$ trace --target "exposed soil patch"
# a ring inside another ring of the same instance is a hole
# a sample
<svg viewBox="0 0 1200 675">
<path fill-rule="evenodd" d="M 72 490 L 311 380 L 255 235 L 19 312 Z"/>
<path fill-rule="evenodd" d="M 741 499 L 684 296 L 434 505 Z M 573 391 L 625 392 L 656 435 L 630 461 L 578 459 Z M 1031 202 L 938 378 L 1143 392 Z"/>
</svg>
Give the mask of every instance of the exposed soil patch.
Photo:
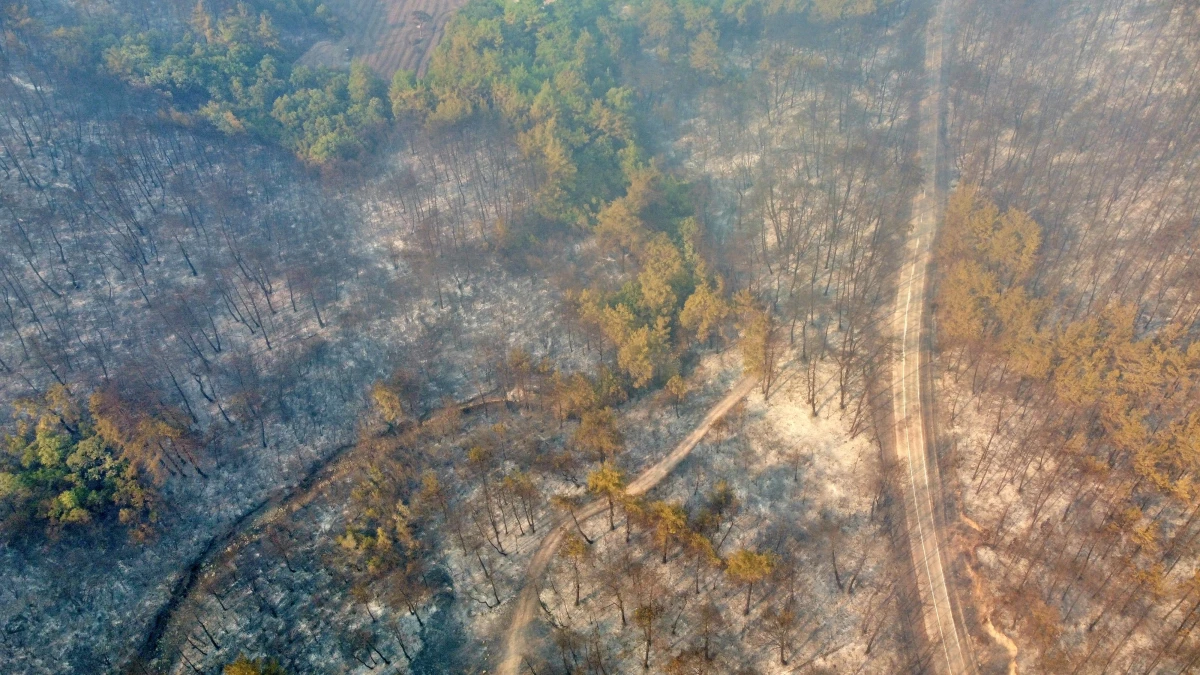
<svg viewBox="0 0 1200 675">
<path fill-rule="evenodd" d="M 313 67 L 347 68 L 352 59 L 362 59 L 382 77 L 389 79 L 400 68 L 422 73 L 453 12 L 465 4 L 465 0 L 333 0 L 327 4 L 338 18 L 344 37 L 335 41 L 324 40 L 315 44 L 300 58 L 299 63 Z"/>
</svg>

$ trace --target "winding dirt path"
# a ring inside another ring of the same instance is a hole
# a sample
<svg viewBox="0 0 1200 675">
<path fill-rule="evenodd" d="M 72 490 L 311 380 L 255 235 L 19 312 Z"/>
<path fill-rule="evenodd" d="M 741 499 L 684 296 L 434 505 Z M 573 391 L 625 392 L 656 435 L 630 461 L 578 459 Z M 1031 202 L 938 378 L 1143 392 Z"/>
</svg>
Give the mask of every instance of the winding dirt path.
<svg viewBox="0 0 1200 675">
<path fill-rule="evenodd" d="M 527 566 L 523 586 L 516 600 L 515 608 L 506 634 L 497 673 L 501 675 L 518 675 L 524 655 L 527 651 L 527 628 L 537 613 L 542 577 L 566 533 L 573 525 L 571 519 L 562 517 L 545 536 Z M 754 389 L 758 382 L 757 378 L 745 376 L 736 383 L 727 395 L 714 405 L 699 424 L 665 457 L 639 474 L 627 487 L 627 493 L 633 496 L 642 495 L 661 481 L 693 450 L 713 426 Z M 607 507 L 605 500 L 595 500 L 575 513 L 580 522 L 602 513 Z"/>
</svg>

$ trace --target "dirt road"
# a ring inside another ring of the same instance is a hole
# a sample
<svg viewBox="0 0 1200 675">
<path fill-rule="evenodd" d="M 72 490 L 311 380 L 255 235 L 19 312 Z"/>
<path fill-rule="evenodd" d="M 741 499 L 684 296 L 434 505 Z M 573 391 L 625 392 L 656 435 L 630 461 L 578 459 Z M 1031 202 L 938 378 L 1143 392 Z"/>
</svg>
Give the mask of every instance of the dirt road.
<svg viewBox="0 0 1200 675">
<path fill-rule="evenodd" d="M 935 671 L 954 674 L 974 672 L 967 635 L 958 625 L 945 576 L 941 541 L 945 540 L 935 511 L 939 508 L 940 480 L 936 466 L 929 459 L 930 449 L 925 429 L 929 390 L 922 384 L 923 335 L 926 301 L 926 277 L 942 202 L 938 176 L 937 158 L 940 141 L 942 46 L 944 31 L 944 2 L 937 2 L 927 26 L 925 63 L 926 87 L 919 108 L 918 158 L 924 176 L 920 193 L 913 200 L 913 229 L 906 245 L 893 318 L 898 344 L 893 366 L 892 385 L 896 453 L 905 484 L 903 489 L 911 551 L 929 646 L 933 650 L 931 665 Z"/>
<path fill-rule="evenodd" d="M 522 588 L 515 602 L 515 607 L 506 635 L 498 671 L 499 675 L 517 675 L 521 667 L 523 656 L 527 652 L 526 629 L 537 613 L 542 577 L 566 533 L 573 525 L 572 520 L 563 518 L 549 531 L 528 564 Z M 757 379 L 747 376 L 739 380 L 725 397 L 712 407 L 702 421 L 667 456 L 644 471 L 627 486 L 627 493 L 634 496 L 642 495 L 662 480 L 689 454 L 717 421 L 723 417 L 757 385 Z M 602 513 L 607 507 L 605 500 L 595 500 L 575 514 L 580 522 Z"/>
</svg>

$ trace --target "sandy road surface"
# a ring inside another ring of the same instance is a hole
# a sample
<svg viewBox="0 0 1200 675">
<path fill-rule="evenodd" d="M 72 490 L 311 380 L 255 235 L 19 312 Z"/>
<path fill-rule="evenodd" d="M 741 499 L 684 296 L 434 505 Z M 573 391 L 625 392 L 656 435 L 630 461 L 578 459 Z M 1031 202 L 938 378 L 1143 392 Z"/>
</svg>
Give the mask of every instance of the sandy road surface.
<svg viewBox="0 0 1200 675">
<path fill-rule="evenodd" d="M 919 106 L 918 159 L 923 172 L 923 185 L 913 204 L 914 224 L 906 245 L 893 318 L 895 333 L 899 341 L 893 365 L 892 382 L 895 445 L 902 478 L 910 545 L 927 638 L 932 653 L 930 664 L 934 671 L 954 674 L 974 672 L 968 634 L 958 626 L 945 577 L 941 542 L 944 538 L 935 515 L 941 487 L 936 466 L 931 467 L 925 425 L 929 391 L 922 386 L 923 332 L 926 301 L 926 280 L 933 240 L 941 209 L 937 164 L 940 130 L 942 43 L 944 31 L 944 3 L 938 1 L 927 26 L 925 64 L 926 88 Z"/>
<path fill-rule="evenodd" d="M 517 675 L 527 650 L 526 629 L 537 613 L 542 577 L 566 533 L 573 525 L 570 518 L 560 520 L 547 534 L 528 564 L 522 588 L 515 603 L 515 609 L 509 624 L 497 673 L 501 675 Z M 713 406 L 701 422 L 665 457 L 641 473 L 627 486 L 627 493 L 634 496 L 642 495 L 662 480 L 690 453 L 716 422 L 752 391 L 758 383 L 756 378 L 747 376 L 740 379 L 725 397 Z M 605 500 L 595 500 L 579 510 L 576 515 L 581 522 L 603 512 L 607 507 Z"/>
</svg>

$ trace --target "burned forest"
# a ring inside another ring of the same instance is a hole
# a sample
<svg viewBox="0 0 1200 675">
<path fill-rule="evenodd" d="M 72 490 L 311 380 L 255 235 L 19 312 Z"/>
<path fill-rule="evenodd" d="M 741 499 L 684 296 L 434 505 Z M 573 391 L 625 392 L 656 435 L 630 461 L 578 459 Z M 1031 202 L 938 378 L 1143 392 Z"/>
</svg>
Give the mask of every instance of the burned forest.
<svg viewBox="0 0 1200 675">
<path fill-rule="evenodd" d="M 210 675 L 367 674 L 1184 673 L 1200 669 L 1200 106 L 1200 9 L 1179 0 L 0 0 L 0 672 Z"/>
</svg>

